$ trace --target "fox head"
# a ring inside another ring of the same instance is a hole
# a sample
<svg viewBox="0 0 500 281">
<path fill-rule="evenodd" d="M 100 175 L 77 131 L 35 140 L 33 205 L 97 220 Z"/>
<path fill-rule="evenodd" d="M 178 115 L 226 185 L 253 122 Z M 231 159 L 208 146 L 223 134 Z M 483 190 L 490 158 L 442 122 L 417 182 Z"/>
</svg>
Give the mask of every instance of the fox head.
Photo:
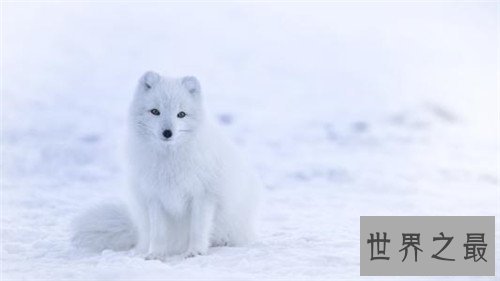
<svg viewBox="0 0 500 281">
<path fill-rule="evenodd" d="M 181 78 L 172 78 L 164 77 L 155 72 L 148 71 L 140 78 L 130 110 L 130 114 L 132 130 L 135 134 L 143 139 L 167 145 L 179 143 L 189 139 L 195 134 L 203 119 L 202 117 L 203 113 L 201 101 L 201 90 L 199 81 L 194 76 L 188 76 Z"/>
</svg>

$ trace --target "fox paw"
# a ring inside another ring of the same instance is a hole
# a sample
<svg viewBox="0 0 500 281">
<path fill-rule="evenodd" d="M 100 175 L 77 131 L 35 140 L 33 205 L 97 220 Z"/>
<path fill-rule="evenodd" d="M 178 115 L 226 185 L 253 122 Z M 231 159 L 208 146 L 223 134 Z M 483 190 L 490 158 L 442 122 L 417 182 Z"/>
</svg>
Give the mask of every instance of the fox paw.
<svg viewBox="0 0 500 281">
<path fill-rule="evenodd" d="M 154 260 L 165 261 L 166 255 L 162 253 L 153 252 L 146 254 L 145 260 Z"/>
<path fill-rule="evenodd" d="M 192 258 L 197 256 L 204 255 L 208 252 L 207 251 L 199 250 L 187 250 L 183 255 L 184 258 Z"/>
<path fill-rule="evenodd" d="M 224 247 L 229 245 L 229 244 L 226 240 L 220 239 L 218 240 L 216 240 L 212 241 L 211 246 L 214 247 Z"/>
</svg>

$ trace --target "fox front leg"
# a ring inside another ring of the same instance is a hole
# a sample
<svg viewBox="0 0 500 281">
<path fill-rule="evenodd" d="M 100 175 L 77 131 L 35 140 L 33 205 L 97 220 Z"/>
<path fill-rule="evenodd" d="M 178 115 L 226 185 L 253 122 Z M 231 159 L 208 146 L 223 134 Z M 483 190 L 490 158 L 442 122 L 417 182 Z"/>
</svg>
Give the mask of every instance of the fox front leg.
<svg viewBox="0 0 500 281">
<path fill-rule="evenodd" d="M 189 241 L 188 248 L 184 256 L 187 258 L 206 254 L 208 251 L 213 224 L 215 209 L 215 204 L 212 200 L 205 198 L 194 198 L 191 203 L 190 223 L 189 234 Z"/>
<path fill-rule="evenodd" d="M 150 260 L 154 259 L 163 261 L 166 257 L 167 253 L 167 228 L 168 218 L 163 208 L 159 202 L 152 203 L 148 206 L 149 222 L 149 250 L 146 259 Z"/>
</svg>

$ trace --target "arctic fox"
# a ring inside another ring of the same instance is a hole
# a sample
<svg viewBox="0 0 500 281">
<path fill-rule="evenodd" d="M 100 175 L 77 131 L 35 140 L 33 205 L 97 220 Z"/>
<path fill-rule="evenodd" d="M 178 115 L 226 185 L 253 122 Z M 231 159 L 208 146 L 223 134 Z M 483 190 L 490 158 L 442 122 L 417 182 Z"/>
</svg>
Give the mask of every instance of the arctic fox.
<svg viewBox="0 0 500 281">
<path fill-rule="evenodd" d="M 112 204 L 98 207 L 88 211 L 75 220 L 72 242 L 78 247 L 100 251 L 105 249 L 126 250 L 134 247 L 148 259 L 162 259 L 171 255 L 181 254 L 187 257 L 206 254 L 210 246 L 242 245 L 251 241 L 255 235 L 255 222 L 262 187 L 260 181 L 238 156 L 233 146 L 221 133 L 215 124 L 208 117 L 203 107 L 200 84 L 196 77 L 167 78 L 149 70 L 140 79 L 129 112 L 130 125 L 129 133 L 130 174 L 132 202 L 129 207 Z"/>
</svg>

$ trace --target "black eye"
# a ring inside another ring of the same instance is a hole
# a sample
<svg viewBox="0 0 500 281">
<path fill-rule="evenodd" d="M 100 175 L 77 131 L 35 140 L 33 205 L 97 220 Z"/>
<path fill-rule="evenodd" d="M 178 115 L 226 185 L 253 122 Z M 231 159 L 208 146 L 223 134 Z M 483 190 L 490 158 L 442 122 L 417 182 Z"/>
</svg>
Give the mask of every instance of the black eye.
<svg viewBox="0 0 500 281">
<path fill-rule="evenodd" d="M 150 112 L 154 115 L 160 115 L 160 111 L 156 109 L 151 109 Z"/>
<path fill-rule="evenodd" d="M 177 116 L 179 118 L 184 118 L 186 115 L 186 113 L 182 111 L 178 113 Z"/>
</svg>

